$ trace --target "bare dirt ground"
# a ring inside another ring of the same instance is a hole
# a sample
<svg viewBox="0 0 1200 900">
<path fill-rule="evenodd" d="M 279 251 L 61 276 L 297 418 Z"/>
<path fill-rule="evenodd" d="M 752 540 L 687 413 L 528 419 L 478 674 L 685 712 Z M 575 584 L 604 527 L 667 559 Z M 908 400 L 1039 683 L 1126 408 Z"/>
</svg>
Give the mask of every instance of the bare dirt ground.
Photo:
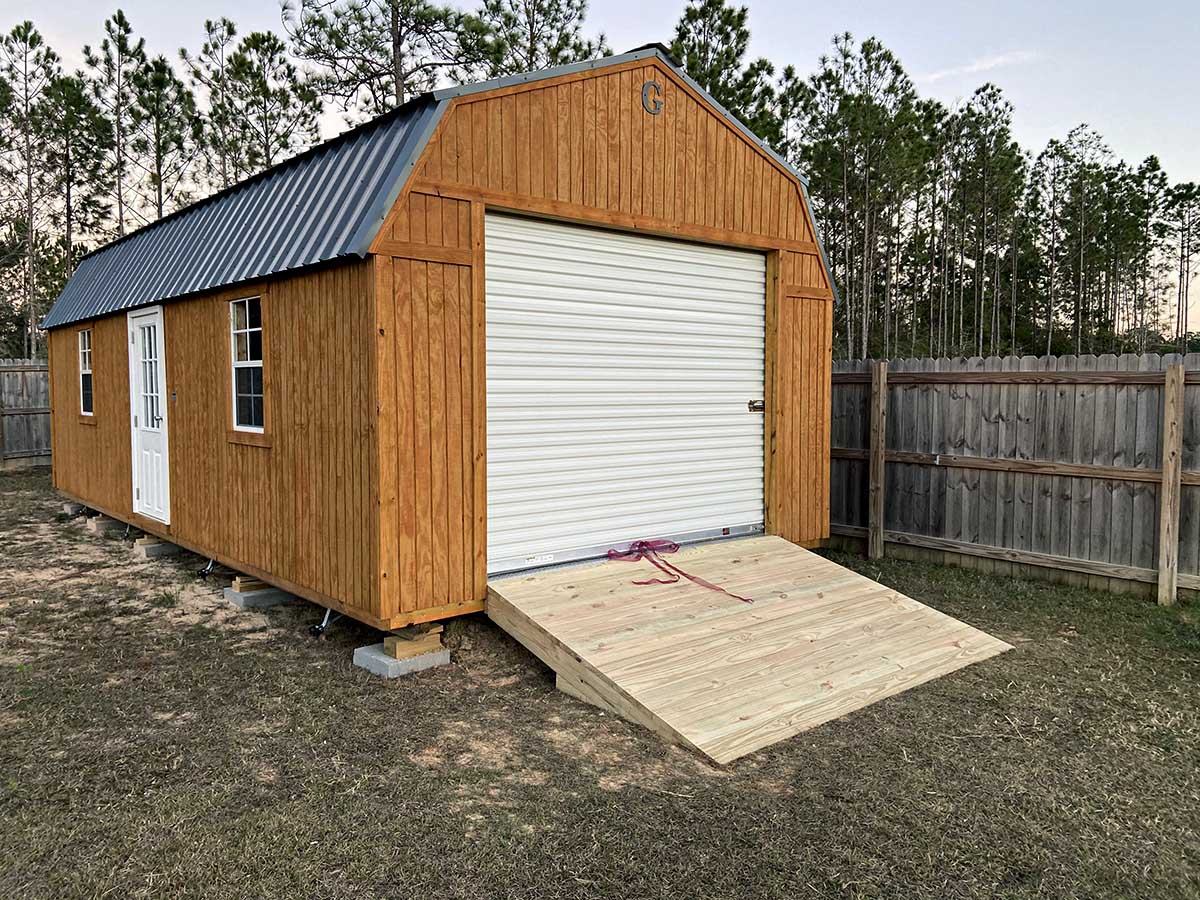
<svg viewBox="0 0 1200 900">
<path fill-rule="evenodd" d="M 1016 645 L 1016 650 L 883 702 L 721 769 L 557 692 L 548 670 L 479 616 L 448 628 L 453 665 L 389 683 L 350 666 L 351 648 L 379 639 L 376 632 L 343 620 L 320 642 L 305 633 L 319 611 L 304 602 L 256 613 L 234 612 L 220 598 L 221 585 L 195 579 L 196 557 L 136 563 L 126 541 L 91 536 L 78 521 L 63 521 L 46 474 L 0 475 L 0 897 L 192 896 L 219 897 L 765 897 L 1200 896 L 1200 628 L 1195 607 L 1160 610 L 1143 601 L 926 565 L 837 559 Z"/>
</svg>

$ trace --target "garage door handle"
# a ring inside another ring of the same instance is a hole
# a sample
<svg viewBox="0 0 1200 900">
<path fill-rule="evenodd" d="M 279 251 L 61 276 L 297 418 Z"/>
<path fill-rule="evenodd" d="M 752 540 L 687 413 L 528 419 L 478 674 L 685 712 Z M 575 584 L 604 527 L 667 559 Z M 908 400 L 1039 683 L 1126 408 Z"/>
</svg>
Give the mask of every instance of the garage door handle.
<svg viewBox="0 0 1200 900">
<path fill-rule="evenodd" d="M 765 400 L 750 400 L 748 403 L 748 411 L 752 413 L 757 413 L 765 412 Z"/>
</svg>

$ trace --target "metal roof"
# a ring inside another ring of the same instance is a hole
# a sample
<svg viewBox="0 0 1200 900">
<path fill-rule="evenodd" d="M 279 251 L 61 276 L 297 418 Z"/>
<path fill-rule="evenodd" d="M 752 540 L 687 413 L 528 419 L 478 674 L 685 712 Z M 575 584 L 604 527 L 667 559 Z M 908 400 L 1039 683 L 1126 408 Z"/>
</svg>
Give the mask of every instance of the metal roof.
<svg viewBox="0 0 1200 900">
<path fill-rule="evenodd" d="M 364 255 L 440 115 L 443 105 L 427 95 L 102 247 L 84 257 L 41 325 L 49 328 L 352 255 Z"/>
<path fill-rule="evenodd" d="M 46 329 L 355 255 L 364 257 L 449 103 L 457 97 L 653 57 L 662 61 L 731 123 L 807 186 L 807 179 L 684 73 L 662 45 L 651 45 L 620 55 L 438 90 L 420 96 L 392 111 L 95 250 L 83 258 L 43 322 Z"/>
</svg>

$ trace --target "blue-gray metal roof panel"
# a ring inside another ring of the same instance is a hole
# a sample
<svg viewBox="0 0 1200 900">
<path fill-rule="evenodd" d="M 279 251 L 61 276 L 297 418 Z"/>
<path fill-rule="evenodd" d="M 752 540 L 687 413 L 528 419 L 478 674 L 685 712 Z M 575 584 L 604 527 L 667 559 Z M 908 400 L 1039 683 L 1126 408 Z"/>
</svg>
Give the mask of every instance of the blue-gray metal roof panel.
<svg viewBox="0 0 1200 900">
<path fill-rule="evenodd" d="M 397 156 L 418 154 L 423 144 L 413 136 L 428 136 L 430 122 L 445 106 L 425 96 L 247 180 L 113 242 L 84 257 L 42 324 L 50 328 L 353 255 L 364 255 L 400 189 L 388 180 L 399 175 L 405 161 Z"/>
</svg>

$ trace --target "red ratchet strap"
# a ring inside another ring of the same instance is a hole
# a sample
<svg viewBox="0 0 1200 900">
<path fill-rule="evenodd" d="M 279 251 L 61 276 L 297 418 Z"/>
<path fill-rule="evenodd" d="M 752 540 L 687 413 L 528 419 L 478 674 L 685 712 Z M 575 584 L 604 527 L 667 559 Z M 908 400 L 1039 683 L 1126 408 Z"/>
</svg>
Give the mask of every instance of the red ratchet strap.
<svg viewBox="0 0 1200 900">
<path fill-rule="evenodd" d="M 667 577 L 633 581 L 634 585 L 669 584 L 677 583 L 682 577 L 704 588 L 725 594 L 730 597 L 746 603 L 754 603 L 752 599 L 735 594 L 706 580 L 688 573 L 671 563 L 661 558 L 659 554 L 673 554 L 680 549 L 677 543 L 667 540 L 640 540 L 632 543 L 627 551 L 609 549 L 607 555 L 612 560 L 636 562 L 644 559 L 652 564 Z"/>
</svg>

